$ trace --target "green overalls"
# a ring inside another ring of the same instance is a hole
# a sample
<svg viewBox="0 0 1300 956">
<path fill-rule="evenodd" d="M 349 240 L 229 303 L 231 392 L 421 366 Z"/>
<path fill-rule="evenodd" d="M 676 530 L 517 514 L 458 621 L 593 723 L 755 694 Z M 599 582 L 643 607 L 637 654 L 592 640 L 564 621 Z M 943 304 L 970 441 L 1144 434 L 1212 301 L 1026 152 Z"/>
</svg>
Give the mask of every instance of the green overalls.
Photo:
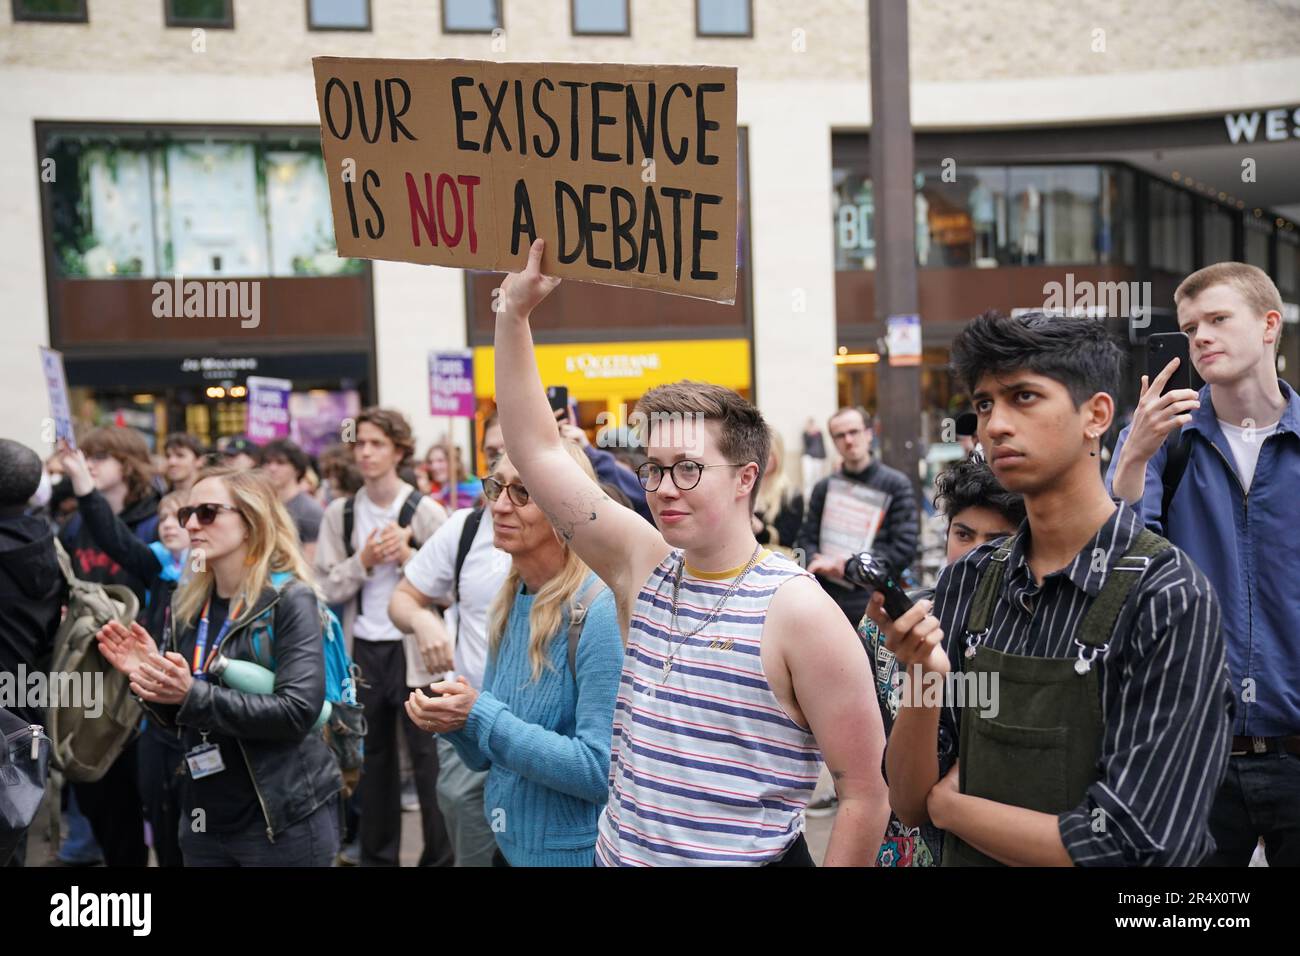
<svg viewBox="0 0 1300 956">
<path fill-rule="evenodd" d="M 981 573 L 966 624 L 966 644 L 962 667 L 999 695 L 997 718 L 983 717 L 975 707 L 968 707 L 960 722 L 959 753 L 959 792 L 1055 816 L 1080 804 L 1089 786 L 1100 778 L 1099 761 L 1103 730 L 1098 672 L 1091 667 L 1095 658 L 1105 652 L 1125 601 L 1154 556 L 1171 547 L 1169 542 L 1145 528 L 1107 575 L 1099 593 L 1079 625 L 1077 660 L 1053 659 L 1004 653 L 983 646 L 1015 538 L 1010 538 L 997 549 Z M 997 866 L 1001 864 L 947 832 L 941 866 Z"/>
</svg>

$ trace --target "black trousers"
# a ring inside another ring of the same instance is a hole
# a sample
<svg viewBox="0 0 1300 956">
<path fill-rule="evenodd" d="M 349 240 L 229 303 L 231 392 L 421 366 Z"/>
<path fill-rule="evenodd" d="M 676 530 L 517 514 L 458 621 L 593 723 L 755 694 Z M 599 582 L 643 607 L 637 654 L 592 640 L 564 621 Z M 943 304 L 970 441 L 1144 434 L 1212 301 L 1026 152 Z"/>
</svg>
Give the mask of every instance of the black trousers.
<svg viewBox="0 0 1300 956">
<path fill-rule="evenodd" d="M 367 726 L 360 791 L 362 809 L 360 825 L 361 859 L 362 866 L 399 866 L 402 816 L 400 786 L 399 737 L 406 737 L 419 802 L 424 846 L 418 866 L 451 866 L 454 862 L 452 844 L 436 800 L 438 762 L 435 737 L 412 724 L 403 707 L 411 689 L 407 687 L 405 657 L 401 641 L 370 641 L 356 639 L 353 648 L 353 659 L 360 669 L 357 697 L 364 710 Z"/>
<path fill-rule="evenodd" d="M 137 736 L 122 752 L 99 782 L 73 784 L 80 810 L 89 821 L 96 840 L 103 851 L 105 866 L 148 866 L 148 850 L 144 838 L 144 815 L 138 785 L 138 751 L 140 740 Z"/>
<path fill-rule="evenodd" d="M 1209 824 L 1217 849 L 1204 860 L 1202 866 L 1242 867 L 1248 865 L 1260 838 L 1264 839 L 1266 859 L 1270 867 L 1300 866 L 1300 755 L 1269 753 L 1271 754 L 1230 756 L 1227 773 L 1212 807 Z"/>
<path fill-rule="evenodd" d="M 138 740 L 139 790 L 143 801 L 145 815 L 150 824 L 154 850 L 160 867 L 179 867 L 183 865 L 179 837 L 181 814 L 182 789 L 189 777 L 184 761 L 184 747 L 175 734 L 155 726 L 151 723 Z"/>
</svg>

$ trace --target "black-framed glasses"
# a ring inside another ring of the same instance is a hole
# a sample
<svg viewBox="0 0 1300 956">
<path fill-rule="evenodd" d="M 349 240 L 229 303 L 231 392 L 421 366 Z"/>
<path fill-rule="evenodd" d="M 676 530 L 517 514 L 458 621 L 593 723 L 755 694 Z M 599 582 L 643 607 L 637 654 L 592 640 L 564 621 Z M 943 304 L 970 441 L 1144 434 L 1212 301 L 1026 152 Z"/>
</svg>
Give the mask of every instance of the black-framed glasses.
<svg viewBox="0 0 1300 956">
<path fill-rule="evenodd" d="M 526 506 L 530 500 L 529 492 L 523 484 L 517 482 L 509 484 L 504 484 L 492 477 L 486 477 L 482 480 L 484 496 L 491 502 L 497 501 L 503 491 L 507 492 L 510 499 L 516 506 L 521 507 Z"/>
<path fill-rule="evenodd" d="M 182 527 L 186 526 L 191 517 L 196 517 L 200 526 L 206 526 L 211 525 L 222 511 L 238 512 L 238 509 L 230 506 L 214 503 L 204 503 L 197 505 L 190 505 L 177 509 L 177 520 Z"/>
<path fill-rule="evenodd" d="M 740 467 L 745 463 L 723 463 L 705 464 L 684 458 L 667 468 L 653 461 L 644 462 L 637 468 L 637 476 L 642 487 L 647 491 L 654 491 L 658 489 L 666 472 L 671 472 L 672 482 L 679 492 L 694 489 L 700 482 L 704 469 L 711 467 Z"/>
</svg>

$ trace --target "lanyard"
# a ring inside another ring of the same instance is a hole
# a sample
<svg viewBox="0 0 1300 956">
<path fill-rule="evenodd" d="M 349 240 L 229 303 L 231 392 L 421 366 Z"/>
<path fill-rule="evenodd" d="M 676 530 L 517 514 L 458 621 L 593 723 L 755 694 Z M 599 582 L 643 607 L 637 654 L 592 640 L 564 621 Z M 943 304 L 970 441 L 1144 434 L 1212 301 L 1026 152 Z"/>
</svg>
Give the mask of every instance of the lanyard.
<svg viewBox="0 0 1300 956">
<path fill-rule="evenodd" d="M 218 633 L 212 643 L 212 654 L 208 654 L 209 610 L 212 595 L 209 594 L 203 608 L 197 632 L 192 665 L 192 672 L 195 678 L 204 681 L 208 679 L 206 669 L 211 657 L 220 646 L 230 627 L 232 622 L 238 615 L 242 602 L 230 609 Z"/>
</svg>

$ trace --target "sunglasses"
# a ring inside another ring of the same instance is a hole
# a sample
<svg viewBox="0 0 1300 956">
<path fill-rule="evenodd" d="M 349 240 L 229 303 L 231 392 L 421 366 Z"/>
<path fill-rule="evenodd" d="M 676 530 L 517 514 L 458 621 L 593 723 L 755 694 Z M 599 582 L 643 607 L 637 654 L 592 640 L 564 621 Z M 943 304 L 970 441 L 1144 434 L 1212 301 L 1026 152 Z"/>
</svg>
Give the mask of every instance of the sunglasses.
<svg viewBox="0 0 1300 956">
<path fill-rule="evenodd" d="M 516 482 L 506 485 L 491 477 L 482 478 L 484 496 L 491 502 L 497 501 L 503 491 L 507 492 L 510 499 L 516 506 L 521 507 L 526 506 L 530 500 L 529 493 L 524 485 Z"/>
<path fill-rule="evenodd" d="M 203 504 L 181 507 L 177 512 L 177 519 L 182 528 L 187 525 L 191 517 L 196 517 L 200 526 L 210 526 L 222 511 L 238 512 L 237 508 L 215 503 L 203 503 Z"/>
</svg>

